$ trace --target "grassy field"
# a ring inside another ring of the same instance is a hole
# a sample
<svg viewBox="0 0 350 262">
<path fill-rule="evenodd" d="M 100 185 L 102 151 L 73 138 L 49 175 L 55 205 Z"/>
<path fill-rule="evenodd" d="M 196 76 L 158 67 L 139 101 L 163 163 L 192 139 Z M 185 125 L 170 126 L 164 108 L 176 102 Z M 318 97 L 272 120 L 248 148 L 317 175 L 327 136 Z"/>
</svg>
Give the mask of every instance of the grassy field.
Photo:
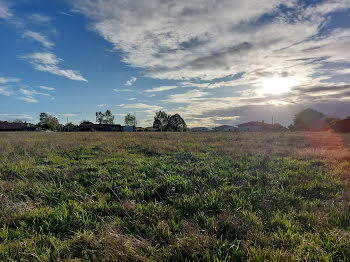
<svg viewBox="0 0 350 262">
<path fill-rule="evenodd" d="M 350 261 L 350 135 L 337 135 L 333 133 L 285 133 L 32 133 L 0 133 L 0 261 Z"/>
</svg>

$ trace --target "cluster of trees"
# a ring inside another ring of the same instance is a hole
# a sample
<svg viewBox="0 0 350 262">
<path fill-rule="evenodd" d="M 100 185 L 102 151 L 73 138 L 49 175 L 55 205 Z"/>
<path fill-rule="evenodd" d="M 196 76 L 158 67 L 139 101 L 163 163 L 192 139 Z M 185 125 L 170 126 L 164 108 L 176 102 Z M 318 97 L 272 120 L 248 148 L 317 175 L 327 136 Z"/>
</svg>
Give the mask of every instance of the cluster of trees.
<svg viewBox="0 0 350 262">
<path fill-rule="evenodd" d="M 99 124 L 113 124 L 114 122 L 114 116 L 110 110 L 106 110 L 105 113 L 100 112 L 96 112 L 96 122 Z"/>
<path fill-rule="evenodd" d="M 104 113 L 100 111 L 101 112 L 96 112 L 96 122 L 99 124 L 114 124 L 114 116 L 110 110 L 106 110 Z M 135 115 L 128 113 L 124 118 L 124 124 L 127 126 L 135 126 L 137 125 L 137 121 Z M 87 120 L 86 122 L 88 122 Z"/>
<path fill-rule="evenodd" d="M 169 115 L 164 111 L 160 111 L 156 113 L 154 119 L 153 128 L 157 129 L 161 131 L 184 131 L 188 128 L 183 118 L 179 114 Z M 96 112 L 96 122 L 100 124 L 114 124 L 114 117 L 111 111 L 108 110 L 104 113 L 100 112 Z M 124 122 L 125 126 L 137 126 L 137 121 L 135 115 L 128 113 L 124 118 Z"/>
<path fill-rule="evenodd" d="M 164 111 L 159 111 L 154 118 L 153 128 L 158 129 L 161 131 L 186 131 L 187 127 L 187 126 L 184 120 L 179 114 L 169 115 Z"/>
<path fill-rule="evenodd" d="M 137 121 L 135 115 L 133 115 L 129 113 L 125 116 L 124 121 L 125 126 L 134 126 L 134 128 L 137 124 Z"/>
<path fill-rule="evenodd" d="M 184 120 L 179 114 L 169 115 L 165 111 L 160 111 L 156 113 L 154 119 L 153 128 L 157 129 L 161 131 L 184 131 L 188 128 Z M 55 131 L 66 131 L 73 130 L 78 126 L 70 122 L 69 122 L 64 125 L 60 124 L 58 119 L 55 117 L 46 113 L 42 112 L 39 117 L 40 121 L 34 128 L 38 127 L 43 129 Z M 114 124 L 114 116 L 110 110 L 106 110 L 105 112 L 96 112 L 96 122 L 99 124 Z M 124 116 L 124 122 L 125 126 L 132 126 L 136 127 L 137 121 L 135 115 L 129 113 Z M 21 123 L 22 121 L 18 119 L 13 122 L 17 123 Z M 84 120 L 80 123 L 89 122 L 89 120 Z"/>
<path fill-rule="evenodd" d="M 291 124 L 288 128 L 292 131 L 325 131 L 330 129 L 334 129 L 335 126 L 341 119 L 337 117 L 331 117 L 324 114 L 316 110 L 309 108 L 304 110 L 303 110 L 296 114 L 295 115 L 293 120 L 293 124 Z"/>
<path fill-rule="evenodd" d="M 38 123 L 38 127 L 40 127 L 46 129 L 54 130 L 58 130 L 60 126 L 59 122 L 57 118 L 51 115 L 49 115 L 46 113 L 40 113 L 40 122 Z"/>
</svg>

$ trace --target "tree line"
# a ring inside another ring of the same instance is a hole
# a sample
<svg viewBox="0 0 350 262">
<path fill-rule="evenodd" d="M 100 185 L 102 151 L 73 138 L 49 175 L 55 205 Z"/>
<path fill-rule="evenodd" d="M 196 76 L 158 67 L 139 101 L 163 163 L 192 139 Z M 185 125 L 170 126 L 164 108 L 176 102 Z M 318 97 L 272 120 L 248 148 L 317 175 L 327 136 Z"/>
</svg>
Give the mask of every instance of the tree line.
<svg viewBox="0 0 350 262">
<path fill-rule="evenodd" d="M 158 111 L 154 117 L 153 128 L 162 131 L 184 131 L 188 128 L 183 118 L 179 114 L 169 115 L 164 111 Z M 96 112 L 96 122 L 100 124 L 114 124 L 114 116 L 110 110 L 106 110 L 104 113 L 100 111 L 101 112 Z M 128 113 L 124 118 L 124 124 L 127 126 L 137 126 L 137 121 L 135 115 Z"/>
<path fill-rule="evenodd" d="M 156 112 L 153 123 L 152 128 L 161 131 L 187 131 L 187 126 L 183 118 L 179 114 L 169 115 L 164 111 Z M 39 114 L 39 123 L 35 125 L 33 124 L 28 124 L 30 130 L 34 130 L 36 128 L 55 131 L 68 131 L 76 129 L 78 126 L 70 122 L 64 124 L 60 124 L 58 118 L 44 112 Z M 110 109 L 104 112 L 99 111 L 95 113 L 95 120 L 97 124 L 113 125 L 115 118 Z M 124 122 L 125 126 L 130 126 L 137 127 L 137 120 L 135 115 L 129 113 L 124 116 Z M 12 123 L 23 123 L 21 120 L 17 119 Z M 90 120 L 84 120 L 79 123 L 90 123 Z"/>
</svg>

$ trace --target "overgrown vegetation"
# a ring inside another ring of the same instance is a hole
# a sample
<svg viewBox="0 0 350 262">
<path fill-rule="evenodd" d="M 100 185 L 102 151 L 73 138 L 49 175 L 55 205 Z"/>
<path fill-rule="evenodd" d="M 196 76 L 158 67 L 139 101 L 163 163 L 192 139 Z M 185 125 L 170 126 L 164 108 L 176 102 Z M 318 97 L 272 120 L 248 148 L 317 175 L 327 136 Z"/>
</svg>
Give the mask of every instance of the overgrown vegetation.
<svg viewBox="0 0 350 262">
<path fill-rule="evenodd" d="M 350 165 L 347 147 L 350 143 L 350 135 L 337 136 L 332 133 L 286 133 L 181 133 L 2 133 L 0 137 L 0 260 L 9 261 L 289 261 L 350 261 L 350 201 L 349 179 Z"/>
</svg>

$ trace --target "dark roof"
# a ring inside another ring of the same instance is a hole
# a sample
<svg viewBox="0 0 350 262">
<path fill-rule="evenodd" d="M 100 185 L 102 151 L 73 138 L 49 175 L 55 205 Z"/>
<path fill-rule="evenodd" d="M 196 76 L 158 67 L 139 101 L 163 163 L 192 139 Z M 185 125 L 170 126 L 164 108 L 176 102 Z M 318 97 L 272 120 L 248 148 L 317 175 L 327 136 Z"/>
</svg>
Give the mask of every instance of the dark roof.
<svg viewBox="0 0 350 262">
<path fill-rule="evenodd" d="M 110 124 L 96 124 L 89 122 L 83 122 L 78 126 L 78 130 L 83 131 L 88 131 L 92 130 L 101 131 L 121 131 L 122 128 L 121 125 L 117 124 L 118 125 Z"/>
<path fill-rule="evenodd" d="M 255 121 L 251 121 L 249 122 L 240 124 L 237 126 L 262 126 L 260 127 L 268 125 L 271 125 L 263 122 Z"/>
<path fill-rule="evenodd" d="M 335 130 L 335 131 L 342 132 L 350 132 L 350 119 L 348 118 L 346 119 L 344 119 L 337 122 L 333 127 Z"/>
<path fill-rule="evenodd" d="M 26 129 L 27 125 L 27 123 L 0 123 L 0 130 L 15 130 Z"/>
</svg>

